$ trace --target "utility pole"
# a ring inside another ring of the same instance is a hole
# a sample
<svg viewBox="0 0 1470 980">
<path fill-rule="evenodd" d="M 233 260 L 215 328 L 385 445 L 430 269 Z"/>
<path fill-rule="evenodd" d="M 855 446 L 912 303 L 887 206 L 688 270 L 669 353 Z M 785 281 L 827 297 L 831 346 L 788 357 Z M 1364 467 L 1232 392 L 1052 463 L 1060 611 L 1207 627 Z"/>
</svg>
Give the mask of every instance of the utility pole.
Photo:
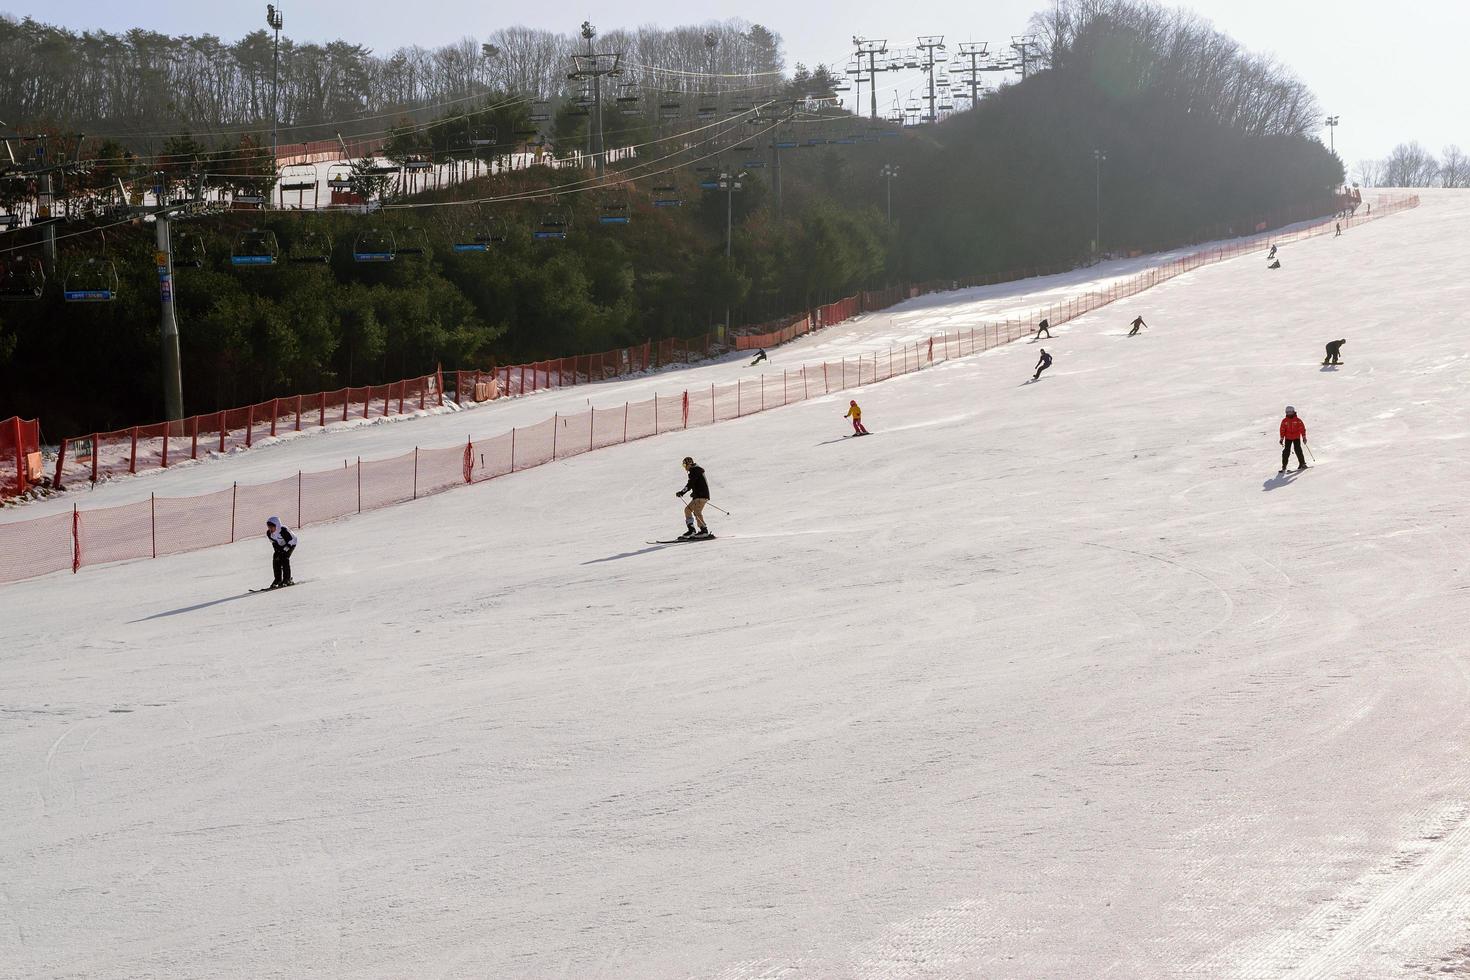
<svg viewBox="0 0 1470 980">
<path fill-rule="evenodd" d="M 1340 116 L 1335 115 L 1326 117 L 1326 125 L 1329 129 L 1330 139 L 1330 150 L 1335 156 L 1335 129 L 1338 125 L 1340 120 Z"/>
<path fill-rule="evenodd" d="M 281 10 L 273 4 L 267 4 L 267 24 L 274 32 L 272 90 L 272 169 L 278 166 L 278 121 L 279 111 L 278 88 L 279 50 L 279 36 L 283 26 L 283 15 Z"/>
<path fill-rule="evenodd" d="M 1094 256 L 1101 256 L 1100 219 L 1100 184 L 1101 166 L 1107 159 L 1106 153 L 1099 149 L 1094 149 L 1093 153 L 1095 161 L 1096 173 L 1096 215 L 1094 249 Z"/>
<path fill-rule="evenodd" d="M 887 52 L 887 39 L 864 39 L 855 35 L 852 40 L 857 49 L 857 55 L 859 66 L 864 55 L 868 58 L 868 78 L 870 85 L 870 118 L 877 120 L 876 89 L 876 57 Z"/>
<path fill-rule="evenodd" d="M 934 71 L 936 64 L 934 51 L 945 51 L 945 46 L 943 36 L 919 36 L 917 48 L 924 52 L 924 60 L 919 67 L 927 71 L 928 81 L 928 91 L 927 100 L 929 104 L 929 109 L 926 121 L 937 124 L 936 101 Z"/>
<path fill-rule="evenodd" d="M 891 188 L 892 179 L 899 177 L 900 166 L 892 164 L 885 164 L 880 171 L 880 177 L 884 177 L 886 184 L 886 207 L 887 223 L 892 225 Z"/>
<path fill-rule="evenodd" d="M 599 178 L 605 174 L 605 159 L 602 108 L 602 100 L 600 94 L 600 78 L 622 75 L 621 53 L 595 53 L 592 42 L 596 34 L 596 28 L 585 20 L 581 26 L 581 35 L 586 42 L 586 53 L 573 56 L 573 70 L 567 78 L 582 82 L 590 78 L 593 84 L 593 113 L 589 127 L 589 137 L 590 151 L 594 157 L 596 174 Z"/>
</svg>

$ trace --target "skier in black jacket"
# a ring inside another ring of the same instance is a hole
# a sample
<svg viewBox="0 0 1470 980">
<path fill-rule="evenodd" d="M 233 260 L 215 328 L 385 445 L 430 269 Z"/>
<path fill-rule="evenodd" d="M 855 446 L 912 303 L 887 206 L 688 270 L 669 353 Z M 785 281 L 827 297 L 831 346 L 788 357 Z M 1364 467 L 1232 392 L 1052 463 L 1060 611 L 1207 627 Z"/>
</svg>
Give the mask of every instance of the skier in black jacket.
<svg viewBox="0 0 1470 980">
<path fill-rule="evenodd" d="M 703 468 L 696 464 L 691 457 L 685 457 L 681 462 L 688 475 L 688 479 L 684 488 L 676 492 L 676 496 L 682 498 L 685 493 L 691 493 L 691 498 L 684 508 L 686 531 L 680 538 L 689 539 L 710 534 L 702 513 L 710 497 L 709 487 Z M 698 523 L 698 531 L 695 525 L 696 519 Z"/>
<path fill-rule="evenodd" d="M 294 585 L 290 564 L 290 558 L 299 542 L 299 538 L 283 525 L 278 517 L 272 516 L 267 520 L 267 536 L 271 542 L 274 550 L 273 559 L 274 580 L 270 588 L 274 589 Z"/>
<path fill-rule="evenodd" d="M 1040 355 L 1032 381 L 1038 380 L 1041 373 L 1051 366 L 1053 358 L 1042 348 Z"/>
</svg>

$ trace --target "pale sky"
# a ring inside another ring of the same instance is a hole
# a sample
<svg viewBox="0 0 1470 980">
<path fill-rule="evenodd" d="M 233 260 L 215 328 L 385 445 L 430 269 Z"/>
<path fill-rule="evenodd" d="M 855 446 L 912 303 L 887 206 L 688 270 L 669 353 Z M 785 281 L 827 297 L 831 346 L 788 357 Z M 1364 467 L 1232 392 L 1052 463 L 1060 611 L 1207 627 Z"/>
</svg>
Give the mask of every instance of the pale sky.
<svg viewBox="0 0 1470 980">
<path fill-rule="evenodd" d="M 1417 139 L 1437 155 L 1448 142 L 1470 147 L 1470 112 L 1465 111 L 1467 42 L 1470 38 L 1470 0 L 1408 0 L 1400 6 L 1356 0 L 1196 0 L 1185 4 L 1252 50 L 1273 55 L 1297 72 L 1317 95 L 1326 114 L 1341 115 L 1335 143 L 1350 172 L 1361 157 L 1383 157 L 1396 142 Z M 436 0 L 420 4 L 379 0 L 334 0 L 297 4 L 284 0 L 285 34 L 299 41 L 342 39 L 364 44 L 381 53 L 410 42 L 430 47 L 516 23 L 572 33 L 589 17 L 599 28 L 689 24 L 735 16 L 765 25 L 783 36 L 787 62 L 846 64 L 852 34 L 888 38 L 893 45 L 911 44 L 916 34 L 944 34 L 947 41 L 990 41 L 992 47 L 1023 31 L 1030 15 L 1048 0 L 993 0 L 983 5 L 947 0 L 930 0 L 917 15 L 901 4 L 859 0 L 843 4 L 797 5 L 776 0 L 747 0 L 724 7 L 659 0 L 634 0 L 620 4 L 569 3 L 559 0 L 512 6 L 462 0 Z M 0 10 L 77 29 L 122 30 L 136 26 L 173 34 L 213 33 L 229 41 L 265 24 L 265 3 L 222 3 L 217 0 L 154 0 L 143 4 L 76 0 L 0 0 Z"/>
</svg>

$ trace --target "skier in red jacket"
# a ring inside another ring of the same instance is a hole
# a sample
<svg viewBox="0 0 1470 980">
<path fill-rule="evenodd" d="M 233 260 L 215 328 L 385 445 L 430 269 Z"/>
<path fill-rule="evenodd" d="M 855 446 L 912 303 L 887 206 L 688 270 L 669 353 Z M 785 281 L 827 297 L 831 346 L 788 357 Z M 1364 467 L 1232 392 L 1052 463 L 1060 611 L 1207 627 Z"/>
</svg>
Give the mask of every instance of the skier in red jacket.
<svg viewBox="0 0 1470 980">
<path fill-rule="evenodd" d="M 1305 423 L 1297 416 L 1295 408 L 1288 405 L 1285 410 L 1285 416 L 1280 424 L 1279 430 L 1280 444 L 1283 448 L 1280 474 L 1286 472 L 1290 454 L 1294 449 L 1299 466 L 1298 471 L 1308 468 L 1303 455 L 1302 444 L 1307 434 Z"/>
</svg>

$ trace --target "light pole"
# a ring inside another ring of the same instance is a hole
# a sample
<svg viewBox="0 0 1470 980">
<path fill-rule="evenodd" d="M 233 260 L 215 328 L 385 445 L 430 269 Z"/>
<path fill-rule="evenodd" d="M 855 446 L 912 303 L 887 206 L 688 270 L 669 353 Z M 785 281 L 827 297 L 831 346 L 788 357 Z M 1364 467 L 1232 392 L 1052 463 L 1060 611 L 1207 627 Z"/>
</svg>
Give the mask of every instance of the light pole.
<svg viewBox="0 0 1470 980">
<path fill-rule="evenodd" d="M 884 178 L 886 183 L 886 214 L 888 223 L 892 224 L 891 191 L 891 183 L 893 179 L 899 176 L 900 168 L 898 165 L 890 164 L 885 164 L 880 171 L 880 177 Z"/>
<path fill-rule="evenodd" d="M 1339 123 L 1340 119 L 1340 115 L 1326 116 L 1326 124 L 1329 129 L 1330 143 L 1330 149 L 1335 155 L 1335 129 Z"/>
<path fill-rule="evenodd" d="M 1094 149 L 1093 153 L 1095 161 L 1096 173 L 1096 213 L 1095 228 L 1094 251 L 1095 255 L 1100 255 L 1101 251 L 1100 220 L 1101 211 L 1100 200 L 1100 184 L 1101 166 L 1107 159 L 1106 153 L 1099 149 Z"/>
<path fill-rule="evenodd" d="M 267 24 L 274 32 L 272 91 L 272 170 L 278 166 L 278 77 L 279 55 L 279 35 L 283 25 L 283 12 L 273 4 L 267 4 Z"/>
</svg>

